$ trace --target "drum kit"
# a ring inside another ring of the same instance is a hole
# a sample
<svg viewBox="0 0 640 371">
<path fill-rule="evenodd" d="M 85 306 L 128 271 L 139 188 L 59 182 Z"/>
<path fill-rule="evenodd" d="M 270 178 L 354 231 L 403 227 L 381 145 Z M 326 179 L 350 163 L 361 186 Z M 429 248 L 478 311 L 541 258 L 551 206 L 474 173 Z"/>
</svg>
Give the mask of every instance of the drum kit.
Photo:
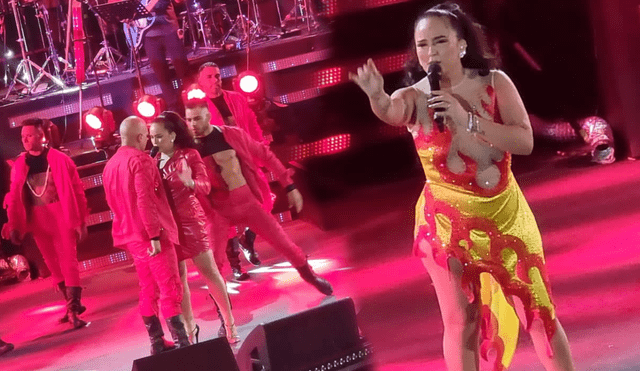
<svg viewBox="0 0 640 371">
<path fill-rule="evenodd" d="M 32 95 L 52 87 L 65 88 L 73 84 L 74 63 L 71 32 L 71 10 L 59 0 L 0 0 L 0 40 L 2 44 L 0 62 L 4 62 L 4 82 L 8 89 L 5 100 L 19 87 L 18 96 Z M 185 10 L 178 14 L 179 35 L 184 41 L 184 45 L 194 52 L 198 50 L 233 50 L 247 48 L 259 43 L 283 37 L 292 20 L 296 21 L 295 27 L 299 26 L 298 19 L 312 33 L 318 26 L 309 0 L 293 0 L 294 6 L 289 12 L 282 12 L 279 0 L 269 0 L 265 7 L 265 1 L 256 0 L 220 0 L 185 0 Z M 96 54 L 88 68 L 87 73 L 112 73 L 118 71 L 118 64 L 125 53 L 111 47 L 107 40 L 106 25 L 93 10 L 98 22 L 102 47 Z M 124 36 L 132 53 L 137 53 L 142 46 L 140 33 L 125 28 Z M 7 43 L 7 25 L 15 34 L 20 53 L 14 56 Z M 266 24 L 262 19 L 261 11 L 267 9 L 275 14 L 266 14 L 272 18 L 277 14 L 277 24 Z M 92 11 L 92 5 L 114 0 L 83 0 Z M 234 19 L 227 9 L 227 4 L 238 9 Z M 146 26 L 137 23 L 133 24 L 138 32 Z M 55 17 L 50 17 L 51 9 L 56 9 Z M 69 14 L 65 22 L 64 10 Z M 18 64 L 11 63 L 14 59 L 19 60 Z M 12 19 L 16 23 L 9 24 Z"/>
</svg>

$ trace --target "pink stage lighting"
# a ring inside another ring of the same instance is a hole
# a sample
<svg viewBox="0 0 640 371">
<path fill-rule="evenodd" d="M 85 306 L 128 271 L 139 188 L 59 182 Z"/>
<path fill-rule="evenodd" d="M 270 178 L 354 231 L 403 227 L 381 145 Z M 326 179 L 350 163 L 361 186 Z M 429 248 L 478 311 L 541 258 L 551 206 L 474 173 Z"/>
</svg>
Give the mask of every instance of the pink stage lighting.
<svg viewBox="0 0 640 371">
<path fill-rule="evenodd" d="M 341 134 L 335 136 L 329 137 L 315 142 L 298 145 L 292 148 L 289 158 L 290 161 L 299 161 L 309 157 L 319 156 L 333 154 L 341 152 L 349 148 L 351 144 L 351 134 Z"/>
<path fill-rule="evenodd" d="M 189 103 L 199 102 L 203 101 L 206 97 L 206 93 L 202 89 L 197 83 L 193 83 L 183 90 L 182 94 L 182 98 L 185 105 L 189 105 Z"/>
<path fill-rule="evenodd" d="M 261 77 L 257 73 L 250 71 L 247 71 L 240 73 L 233 83 L 235 90 L 243 94 L 248 98 L 258 99 L 263 96 L 264 89 Z"/>
<path fill-rule="evenodd" d="M 115 131 L 115 122 L 111 111 L 101 106 L 95 106 L 83 114 L 83 122 L 85 125 L 86 132 L 98 140 L 108 140 Z"/>
<path fill-rule="evenodd" d="M 166 109 L 166 105 L 165 101 L 161 98 L 156 96 L 150 95 L 145 94 L 134 102 L 133 108 L 136 115 L 144 120 L 148 123 L 152 121 L 162 112 Z"/>
</svg>

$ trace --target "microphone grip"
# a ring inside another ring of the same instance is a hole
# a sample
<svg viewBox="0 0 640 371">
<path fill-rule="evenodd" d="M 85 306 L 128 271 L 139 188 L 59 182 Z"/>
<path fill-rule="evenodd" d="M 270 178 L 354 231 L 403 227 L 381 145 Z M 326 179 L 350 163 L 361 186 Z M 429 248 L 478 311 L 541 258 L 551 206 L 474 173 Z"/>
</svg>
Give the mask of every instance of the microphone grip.
<svg viewBox="0 0 640 371">
<path fill-rule="evenodd" d="M 159 147 L 155 146 L 153 146 L 150 151 L 150 155 L 152 158 L 156 156 L 159 151 Z"/>
<path fill-rule="evenodd" d="M 444 132 L 444 117 L 442 116 L 437 116 L 434 120 L 438 129 L 440 133 Z M 439 109 L 435 111 L 444 111 L 441 109 Z"/>
</svg>

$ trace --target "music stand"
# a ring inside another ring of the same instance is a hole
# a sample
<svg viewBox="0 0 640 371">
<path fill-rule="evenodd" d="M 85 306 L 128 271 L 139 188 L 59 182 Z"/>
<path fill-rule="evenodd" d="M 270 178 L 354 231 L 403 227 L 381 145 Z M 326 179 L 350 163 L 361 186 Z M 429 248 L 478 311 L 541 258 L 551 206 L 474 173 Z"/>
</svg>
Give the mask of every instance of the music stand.
<svg viewBox="0 0 640 371">
<path fill-rule="evenodd" d="M 105 22 L 114 24 L 128 22 L 130 27 L 129 30 L 133 27 L 133 21 L 143 18 L 149 18 L 153 16 L 140 2 L 139 0 L 124 0 L 115 2 L 96 5 L 94 7 L 96 11 Z M 134 45 L 131 50 L 139 82 L 141 93 L 144 94 L 144 90 L 140 71 L 139 67 L 137 53 Z"/>
<path fill-rule="evenodd" d="M 96 5 L 94 7 L 102 19 L 109 23 L 121 23 L 139 19 L 142 18 L 149 18 L 153 16 L 138 0 L 123 0 L 115 2 Z"/>
</svg>

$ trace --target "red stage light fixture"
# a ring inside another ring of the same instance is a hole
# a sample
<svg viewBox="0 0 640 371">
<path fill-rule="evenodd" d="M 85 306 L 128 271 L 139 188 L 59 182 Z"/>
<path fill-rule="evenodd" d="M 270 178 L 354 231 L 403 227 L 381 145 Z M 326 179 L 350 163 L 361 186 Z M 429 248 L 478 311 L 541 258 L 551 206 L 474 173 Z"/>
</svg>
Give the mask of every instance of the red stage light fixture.
<svg viewBox="0 0 640 371">
<path fill-rule="evenodd" d="M 145 120 L 145 122 L 149 123 L 155 119 L 162 112 L 166 109 L 166 105 L 165 100 L 161 98 L 156 96 L 145 94 L 134 102 L 133 108 L 136 115 L 141 118 Z"/>
<path fill-rule="evenodd" d="M 203 101 L 206 97 L 206 94 L 202 88 L 196 83 L 190 85 L 185 89 L 183 90 L 182 95 L 183 102 L 186 106 L 190 103 Z"/>
<path fill-rule="evenodd" d="M 98 140 L 108 140 L 115 130 L 115 121 L 112 112 L 101 106 L 95 106 L 83 114 L 83 122 L 86 126 L 86 132 Z"/>
<path fill-rule="evenodd" d="M 243 94 L 249 98 L 254 98 L 254 99 L 262 97 L 263 93 L 263 85 L 261 77 L 257 74 L 251 71 L 245 71 L 238 75 L 238 76 L 234 81 L 234 89 L 239 92 Z"/>
</svg>

